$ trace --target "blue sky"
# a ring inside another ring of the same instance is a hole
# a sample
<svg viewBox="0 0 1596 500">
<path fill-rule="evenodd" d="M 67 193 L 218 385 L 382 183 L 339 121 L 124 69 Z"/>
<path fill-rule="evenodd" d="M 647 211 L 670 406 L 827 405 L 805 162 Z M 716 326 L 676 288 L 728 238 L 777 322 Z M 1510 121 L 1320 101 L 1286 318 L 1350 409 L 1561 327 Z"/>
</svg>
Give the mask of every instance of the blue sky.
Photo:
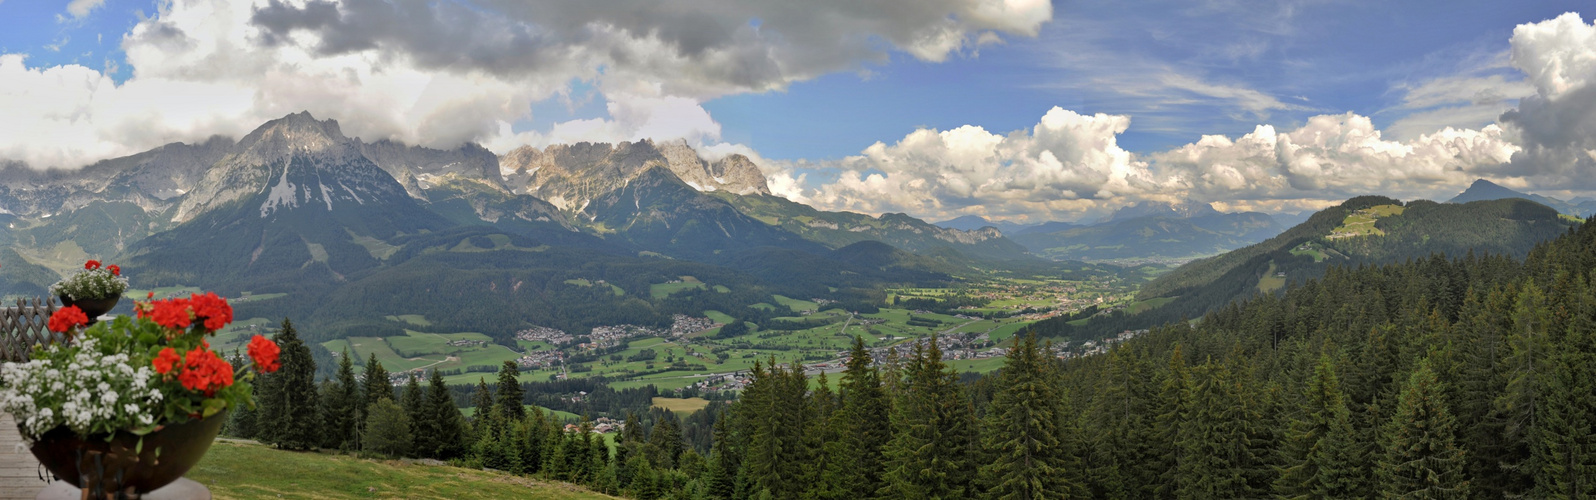
<svg viewBox="0 0 1596 500">
<path fill-rule="evenodd" d="M 442 148 L 474 140 L 497 150 L 580 140 L 686 139 L 707 155 L 742 153 L 758 158 L 780 194 L 825 208 L 873 212 L 902 211 L 929 218 L 969 214 L 1017 220 L 1080 218 L 1135 201 L 1194 199 L 1233 209 L 1291 211 L 1321 207 L 1347 196 L 1376 191 L 1410 197 L 1438 197 L 1482 176 L 1516 188 L 1573 196 L 1596 188 L 1582 183 L 1587 138 L 1542 144 L 1536 123 L 1546 106 L 1520 109 L 1520 99 L 1555 104 L 1593 80 L 1580 54 L 1596 53 L 1590 14 L 1574 1 L 1201 1 L 887 0 L 869 4 L 819 0 L 794 10 L 782 2 L 711 0 L 664 2 L 369 1 L 82 0 L 71 2 L 0 0 L 0 76 L 19 82 L 0 93 L 11 140 L 0 139 L 0 158 L 64 169 L 176 140 L 239 134 L 264 120 L 301 109 L 339 120 L 348 133 L 370 140 L 389 138 Z"/>
</svg>

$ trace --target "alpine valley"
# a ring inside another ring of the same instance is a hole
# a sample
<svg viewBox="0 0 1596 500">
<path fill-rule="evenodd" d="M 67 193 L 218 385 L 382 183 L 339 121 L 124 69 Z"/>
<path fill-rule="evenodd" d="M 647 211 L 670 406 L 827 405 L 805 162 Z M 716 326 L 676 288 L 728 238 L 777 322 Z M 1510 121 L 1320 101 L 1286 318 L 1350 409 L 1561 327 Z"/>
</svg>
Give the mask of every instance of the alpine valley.
<svg viewBox="0 0 1596 500">
<path fill-rule="evenodd" d="M 0 171 L 0 290 L 11 297 L 44 295 L 48 285 L 88 257 L 119 262 L 139 294 L 209 290 L 233 297 L 241 323 L 219 340 L 225 346 L 284 317 L 295 319 L 322 359 L 345 350 L 402 371 L 435 368 L 451 372 L 450 384 L 514 359 L 535 378 L 579 372 L 625 380 L 667 373 L 678 386 L 704 382 L 707 373 L 736 373 L 757 357 L 829 361 L 857 334 L 875 348 L 939 332 L 988 348 L 1029 325 L 1084 353 L 1091 342 L 1184 317 L 1197 317 L 1219 306 L 1321 276 L 1332 266 L 1376 264 L 1472 251 L 1523 257 L 1536 243 L 1561 235 L 1576 222 L 1548 207 L 1481 187 L 1470 188 L 1481 201 L 1442 204 L 1364 196 L 1318 213 L 1289 229 L 1267 213 L 1221 213 L 1206 203 L 1144 203 L 1129 205 L 1094 223 L 1011 224 L 970 217 L 934 224 L 903 214 L 870 215 L 824 211 L 772 194 L 758 165 L 736 153 L 709 161 L 683 142 L 586 143 L 518 148 L 499 156 L 473 143 L 446 150 L 346 138 L 337 123 L 299 112 L 265 124 L 238 140 L 216 137 L 197 144 L 176 143 L 72 171 L 39 171 L 13 164 Z M 998 366 L 972 349 L 969 369 L 984 371 Z M 654 346 L 668 354 L 659 367 L 641 352 Z M 613 354 L 629 362 L 592 364 L 583 358 Z"/>
</svg>

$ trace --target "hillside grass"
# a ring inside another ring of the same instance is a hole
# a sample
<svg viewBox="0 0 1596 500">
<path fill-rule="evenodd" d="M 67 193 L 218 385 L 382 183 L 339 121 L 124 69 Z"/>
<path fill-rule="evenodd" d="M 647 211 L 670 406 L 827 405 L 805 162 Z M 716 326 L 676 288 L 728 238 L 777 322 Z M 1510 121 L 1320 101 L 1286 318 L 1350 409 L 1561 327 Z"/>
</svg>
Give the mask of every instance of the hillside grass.
<svg viewBox="0 0 1596 500">
<path fill-rule="evenodd" d="M 683 416 L 689 415 L 707 406 L 710 402 L 700 397 L 688 398 L 653 397 L 652 406 L 668 410 Z"/>
<path fill-rule="evenodd" d="M 427 466 L 395 460 L 373 460 L 340 455 L 275 450 L 262 445 L 220 441 L 214 444 L 201 462 L 185 476 L 206 486 L 216 499 L 349 499 L 358 498 L 421 499 L 490 499 L 533 498 L 557 500 L 581 500 L 614 498 L 565 483 L 546 482 L 499 472 L 492 472 L 445 466 Z"/>
</svg>

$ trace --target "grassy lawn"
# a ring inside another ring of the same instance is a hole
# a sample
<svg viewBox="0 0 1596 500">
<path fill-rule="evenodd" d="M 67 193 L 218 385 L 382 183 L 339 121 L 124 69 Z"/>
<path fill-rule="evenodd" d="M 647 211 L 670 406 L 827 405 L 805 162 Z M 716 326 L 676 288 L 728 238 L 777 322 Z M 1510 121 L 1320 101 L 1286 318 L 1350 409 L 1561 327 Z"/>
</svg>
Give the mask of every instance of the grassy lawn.
<svg viewBox="0 0 1596 500">
<path fill-rule="evenodd" d="M 719 311 L 711 310 L 706 310 L 703 314 L 714 322 L 724 324 L 729 324 L 736 319 Z"/>
<path fill-rule="evenodd" d="M 948 365 L 958 372 L 968 372 L 987 373 L 999 369 L 1004 365 L 1006 357 L 992 357 L 990 358 L 967 360 L 957 360 L 947 361 Z"/>
<path fill-rule="evenodd" d="M 552 483 L 501 473 L 442 466 L 437 467 L 411 464 L 402 461 L 361 459 L 350 456 L 281 451 L 258 445 L 227 442 L 216 442 L 202 461 L 185 476 L 207 486 L 216 499 L 308 499 L 403 498 L 407 499 L 526 498 L 577 500 L 614 498 L 565 483 Z"/>
<path fill-rule="evenodd" d="M 705 407 L 710 403 L 702 398 L 677 398 L 655 397 L 653 399 L 652 406 L 662 408 L 676 413 L 683 416 L 688 415 Z"/>
<path fill-rule="evenodd" d="M 1375 223 L 1378 218 L 1403 214 L 1404 207 L 1397 205 L 1379 205 L 1355 212 L 1347 215 L 1341 226 L 1331 231 L 1331 238 L 1341 238 L 1359 236 L 1384 235 L 1383 231 L 1376 228 Z"/>
<path fill-rule="evenodd" d="M 782 306 L 786 307 L 790 310 L 795 313 L 807 310 L 813 311 L 819 309 L 819 305 L 814 302 L 795 299 L 779 295 L 774 295 L 773 298 Z"/>
<path fill-rule="evenodd" d="M 1273 292 L 1282 288 L 1286 285 L 1286 278 L 1276 276 L 1276 266 L 1272 261 L 1268 269 L 1257 285 L 1258 290 L 1265 293 Z"/>
</svg>

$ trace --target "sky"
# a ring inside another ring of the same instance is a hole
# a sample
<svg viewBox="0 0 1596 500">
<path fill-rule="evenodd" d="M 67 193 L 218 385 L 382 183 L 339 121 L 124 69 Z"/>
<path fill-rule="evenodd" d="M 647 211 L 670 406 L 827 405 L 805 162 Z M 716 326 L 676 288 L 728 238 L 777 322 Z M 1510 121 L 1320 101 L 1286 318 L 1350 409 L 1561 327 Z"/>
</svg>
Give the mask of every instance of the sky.
<svg viewBox="0 0 1596 500">
<path fill-rule="evenodd" d="M 808 0 L 547 0 L 0 0 L 0 159 L 38 168 L 75 168 L 172 142 L 241 136 L 265 121 L 303 110 L 338 121 L 347 135 L 447 148 L 474 141 L 496 151 L 579 141 L 685 140 L 709 160 L 738 152 L 756 160 L 776 193 L 823 209 L 906 213 L 933 221 L 968 215 L 1020 222 L 1089 220 L 1132 202 L 1198 200 L 1228 211 L 1295 212 L 1322 208 L 1362 194 L 1445 200 L 1481 177 L 1517 189 L 1566 198 L 1592 196 L 1596 182 L 1596 10 L 1572 1 L 1145 0 Z"/>
</svg>

